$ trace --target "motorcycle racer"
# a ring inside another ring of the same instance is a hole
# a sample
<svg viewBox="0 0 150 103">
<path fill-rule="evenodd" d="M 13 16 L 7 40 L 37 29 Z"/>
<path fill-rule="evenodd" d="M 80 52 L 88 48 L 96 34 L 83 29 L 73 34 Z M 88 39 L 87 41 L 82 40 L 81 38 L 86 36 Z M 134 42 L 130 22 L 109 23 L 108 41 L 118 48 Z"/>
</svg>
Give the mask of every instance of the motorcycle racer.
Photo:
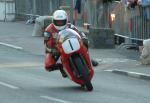
<svg viewBox="0 0 150 103">
<path fill-rule="evenodd" d="M 86 47 L 88 48 L 88 39 L 85 34 L 79 31 L 75 26 L 70 23 L 68 23 L 68 18 L 67 13 L 63 10 L 56 10 L 53 14 L 53 23 L 52 23 L 45 29 L 44 36 L 44 43 L 46 51 L 45 60 L 45 68 L 47 71 L 51 71 L 59 69 L 61 72 L 63 77 L 66 77 L 67 76 L 63 70 L 62 67 L 63 69 L 61 62 L 59 62 L 59 54 L 56 48 L 56 36 L 57 36 L 59 31 L 64 30 L 62 29 L 70 28 L 74 30 L 79 33 Z M 92 59 L 93 63 L 97 63 L 97 62 L 93 60 Z"/>
</svg>

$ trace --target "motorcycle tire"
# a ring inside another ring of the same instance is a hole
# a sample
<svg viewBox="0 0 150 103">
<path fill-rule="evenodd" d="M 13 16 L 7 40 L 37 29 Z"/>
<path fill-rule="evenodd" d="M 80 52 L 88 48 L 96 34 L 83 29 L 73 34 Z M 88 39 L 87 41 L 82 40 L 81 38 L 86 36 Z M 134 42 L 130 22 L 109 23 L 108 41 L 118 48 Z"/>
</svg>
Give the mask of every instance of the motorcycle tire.
<svg viewBox="0 0 150 103">
<path fill-rule="evenodd" d="M 92 91 L 93 89 L 92 83 L 91 82 L 88 78 L 88 69 L 84 64 L 81 58 L 79 57 L 81 56 L 76 56 L 78 55 L 74 56 L 73 60 L 76 67 L 83 80 L 85 81 L 85 84 L 84 84 L 86 88 L 88 91 Z"/>
</svg>

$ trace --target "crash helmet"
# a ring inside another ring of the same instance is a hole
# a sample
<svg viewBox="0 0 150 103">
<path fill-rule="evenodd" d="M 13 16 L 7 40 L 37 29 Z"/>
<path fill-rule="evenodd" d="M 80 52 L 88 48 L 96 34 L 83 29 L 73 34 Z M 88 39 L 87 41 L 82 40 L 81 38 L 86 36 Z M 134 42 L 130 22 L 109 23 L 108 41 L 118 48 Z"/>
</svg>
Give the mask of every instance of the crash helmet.
<svg viewBox="0 0 150 103">
<path fill-rule="evenodd" d="M 67 24 L 68 17 L 66 12 L 63 10 L 56 10 L 53 14 L 53 23 L 56 29 L 58 30 L 62 30 L 66 28 Z"/>
</svg>

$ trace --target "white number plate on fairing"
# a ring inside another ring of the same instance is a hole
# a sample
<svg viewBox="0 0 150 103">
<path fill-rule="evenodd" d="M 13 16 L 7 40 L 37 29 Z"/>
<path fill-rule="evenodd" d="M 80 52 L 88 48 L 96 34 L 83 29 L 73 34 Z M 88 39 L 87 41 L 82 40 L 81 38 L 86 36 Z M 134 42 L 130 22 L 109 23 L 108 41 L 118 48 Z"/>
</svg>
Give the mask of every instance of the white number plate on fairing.
<svg viewBox="0 0 150 103">
<path fill-rule="evenodd" d="M 63 42 L 62 46 L 64 51 L 66 54 L 70 54 L 71 53 L 79 50 L 80 49 L 80 45 L 78 39 L 76 38 L 72 38 L 68 39 L 64 42 Z"/>
</svg>

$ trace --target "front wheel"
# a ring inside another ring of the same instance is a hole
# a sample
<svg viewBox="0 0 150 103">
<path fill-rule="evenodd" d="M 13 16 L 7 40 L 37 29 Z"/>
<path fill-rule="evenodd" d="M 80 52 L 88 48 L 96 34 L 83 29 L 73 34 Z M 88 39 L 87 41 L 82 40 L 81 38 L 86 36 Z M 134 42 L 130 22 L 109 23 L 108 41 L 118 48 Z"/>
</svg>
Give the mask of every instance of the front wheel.
<svg viewBox="0 0 150 103">
<path fill-rule="evenodd" d="M 91 81 L 88 79 L 89 75 L 88 77 L 89 73 L 88 68 L 86 67 L 84 63 L 80 57 L 81 56 L 74 56 L 73 60 L 74 60 L 75 65 L 78 71 L 82 78 L 85 82 L 86 83 L 81 86 L 83 86 L 84 85 L 88 91 L 92 91 L 93 89 L 93 87 Z"/>
</svg>

